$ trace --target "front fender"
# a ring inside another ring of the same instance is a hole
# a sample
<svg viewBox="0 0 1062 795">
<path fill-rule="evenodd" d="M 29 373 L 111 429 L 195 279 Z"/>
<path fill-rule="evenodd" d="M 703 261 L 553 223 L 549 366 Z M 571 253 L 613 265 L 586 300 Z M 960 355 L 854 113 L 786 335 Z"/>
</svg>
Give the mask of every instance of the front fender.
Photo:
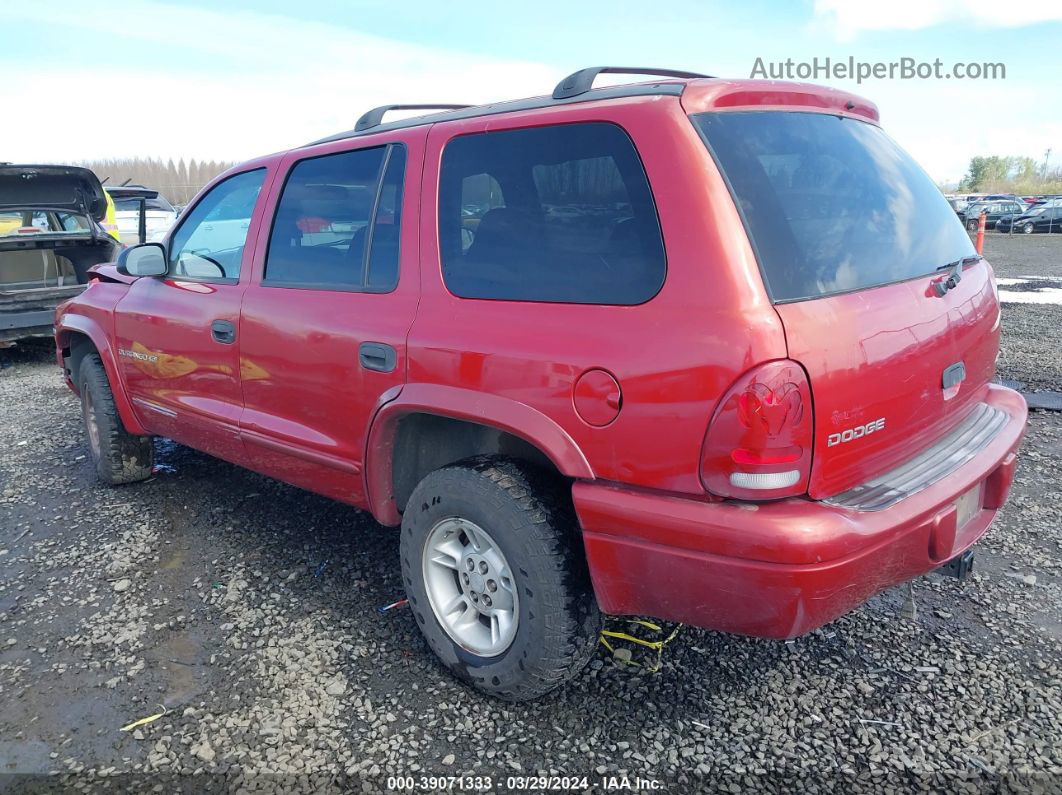
<svg viewBox="0 0 1062 795">
<path fill-rule="evenodd" d="M 402 521 L 394 500 L 392 478 L 393 449 L 398 423 L 402 417 L 412 413 L 426 413 L 491 426 L 519 437 L 541 450 L 563 475 L 576 479 L 593 480 L 594 473 L 587 459 L 569 434 L 550 418 L 530 406 L 504 397 L 446 385 L 410 383 L 405 385 L 394 399 L 381 406 L 376 413 L 367 437 L 365 460 L 366 493 L 370 510 L 379 522 L 386 525 L 397 525 Z"/>
<path fill-rule="evenodd" d="M 97 321 L 89 316 L 63 311 L 56 317 L 55 334 L 58 354 L 61 358 L 61 350 L 69 346 L 71 334 L 81 334 L 89 338 L 102 360 L 111 388 L 117 410 L 124 426 L 133 435 L 149 435 L 134 413 L 122 380 L 116 357 L 116 353 L 106 333 Z M 67 384 L 76 391 L 76 385 L 72 383 Z"/>
</svg>

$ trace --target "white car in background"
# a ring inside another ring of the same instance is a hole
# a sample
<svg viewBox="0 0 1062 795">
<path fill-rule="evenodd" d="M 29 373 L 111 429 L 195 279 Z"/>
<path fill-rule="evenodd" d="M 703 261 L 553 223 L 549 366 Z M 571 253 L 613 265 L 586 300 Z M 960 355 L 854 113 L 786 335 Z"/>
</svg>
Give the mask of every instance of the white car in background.
<svg viewBox="0 0 1062 795">
<path fill-rule="evenodd" d="M 142 242 L 160 242 L 176 221 L 178 213 L 167 200 L 156 192 L 139 185 L 125 185 L 123 186 L 103 186 L 115 203 L 115 216 L 121 240 L 125 245 L 135 245 Z M 141 242 L 139 233 L 140 203 L 142 199 L 145 203 L 145 238 Z M 153 197 L 144 199 L 145 193 L 154 193 Z"/>
</svg>

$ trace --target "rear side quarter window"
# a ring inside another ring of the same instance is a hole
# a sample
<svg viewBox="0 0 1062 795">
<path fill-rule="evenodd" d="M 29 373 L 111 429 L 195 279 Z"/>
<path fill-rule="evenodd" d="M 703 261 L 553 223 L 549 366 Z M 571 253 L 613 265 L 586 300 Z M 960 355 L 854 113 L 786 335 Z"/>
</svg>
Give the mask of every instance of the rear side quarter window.
<svg viewBox="0 0 1062 795">
<path fill-rule="evenodd" d="M 439 239 L 444 280 L 451 293 L 463 298 L 591 304 L 636 305 L 651 299 L 662 287 L 667 267 L 657 212 L 646 174 L 631 140 L 621 128 L 611 123 L 582 123 L 475 134 L 454 138 L 443 152 L 440 180 Z"/>
</svg>

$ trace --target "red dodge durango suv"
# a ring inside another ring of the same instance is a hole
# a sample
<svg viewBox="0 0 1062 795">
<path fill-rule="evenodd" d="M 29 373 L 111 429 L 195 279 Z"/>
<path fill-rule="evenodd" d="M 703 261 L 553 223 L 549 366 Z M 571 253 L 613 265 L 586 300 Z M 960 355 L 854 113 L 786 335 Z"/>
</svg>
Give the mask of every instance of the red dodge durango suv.
<svg viewBox="0 0 1062 795">
<path fill-rule="evenodd" d="M 639 614 L 752 636 L 786 639 L 816 629 L 886 588 L 945 566 L 959 574 L 1008 495 L 1027 412 L 1021 395 L 992 383 L 1001 325 L 993 273 L 932 181 L 879 127 L 876 106 L 855 95 L 807 84 L 721 79 L 670 70 L 597 67 L 571 74 L 549 96 L 483 106 L 387 106 L 366 112 L 352 130 L 235 167 L 204 188 L 163 241 L 126 249 L 115 264 L 95 267 L 89 288 L 56 312 L 57 353 L 70 387 L 79 395 L 98 477 L 112 485 L 146 478 L 153 463 L 152 437 L 163 437 L 368 511 L 384 526 L 400 526 L 400 567 L 413 614 L 429 645 L 449 669 L 484 691 L 513 701 L 536 697 L 574 676 L 592 655 L 603 614 Z M 593 88 L 601 72 L 652 75 L 657 81 Z M 410 109 L 444 111 L 385 123 L 385 112 Z"/>
</svg>

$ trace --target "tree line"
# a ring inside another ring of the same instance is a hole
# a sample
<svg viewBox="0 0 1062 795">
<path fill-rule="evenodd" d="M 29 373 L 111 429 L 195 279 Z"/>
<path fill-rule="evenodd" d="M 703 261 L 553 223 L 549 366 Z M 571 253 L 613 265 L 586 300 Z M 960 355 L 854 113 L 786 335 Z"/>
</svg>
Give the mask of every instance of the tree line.
<svg viewBox="0 0 1062 795">
<path fill-rule="evenodd" d="M 144 158 L 136 157 L 84 161 L 78 164 L 92 170 L 105 185 L 137 184 L 157 190 L 174 205 L 185 205 L 207 183 L 219 174 L 231 167 L 234 163 L 222 161 L 189 159 L 165 160 L 158 158 Z"/>
<path fill-rule="evenodd" d="M 92 170 L 107 185 L 120 185 L 124 182 L 143 185 L 157 190 L 174 205 L 184 205 L 208 182 L 235 164 L 231 162 L 213 160 L 144 158 L 138 157 L 83 161 L 79 164 Z M 1062 194 L 1062 165 L 1051 168 L 1028 157 L 1000 156 L 979 156 L 971 159 L 967 172 L 957 187 L 959 192 L 1012 193 L 1021 195 Z M 616 175 L 584 163 L 589 167 L 576 174 L 563 173 L 561 169 L 545 175 L 547 192 L 559 199 L 578 187 L 578 193 L 598 196 L 603 200 L 614 199 Z"/>
<path fill-rule="evenodd" d="M 996 193 L 1011 193 L 1023 195 L 1062 194 L 1062 166 L 1052 168 L 1048 168 L 1047 162 L 1038 163 L 1031 157 L 979 156 L 971 159 L 968 170 L 956 189 L 961 192 Z"/>
</svg>

